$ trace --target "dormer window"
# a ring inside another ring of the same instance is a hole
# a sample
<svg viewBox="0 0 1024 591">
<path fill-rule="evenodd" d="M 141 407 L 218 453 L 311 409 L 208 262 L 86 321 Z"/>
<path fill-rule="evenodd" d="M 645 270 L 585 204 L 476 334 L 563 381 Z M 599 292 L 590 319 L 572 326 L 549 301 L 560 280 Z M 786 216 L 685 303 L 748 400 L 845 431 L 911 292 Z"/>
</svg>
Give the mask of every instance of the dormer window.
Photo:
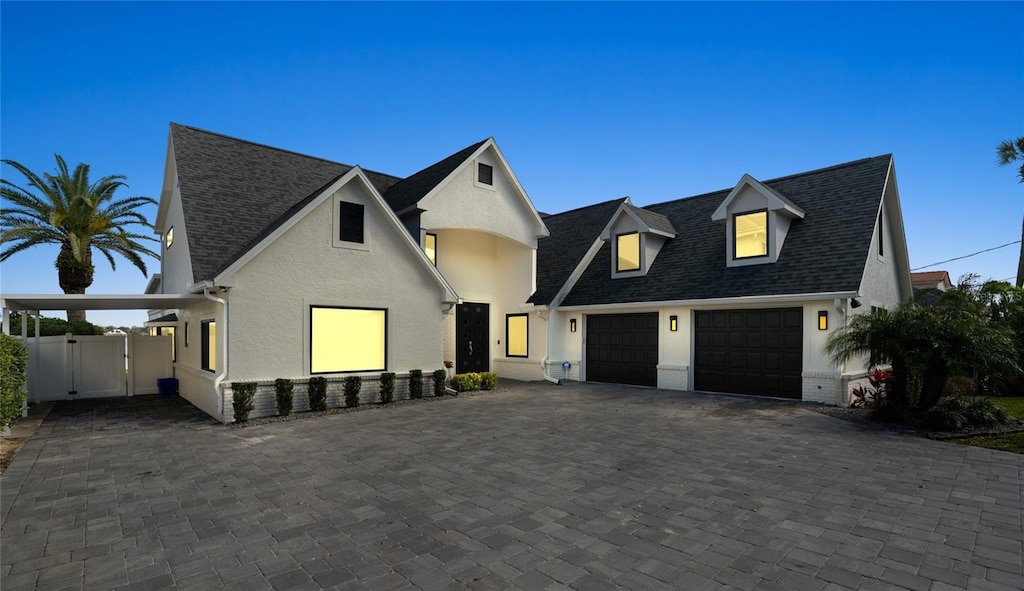
<svg viewBox="0 0 1024 591">
<path fill-rule="evenodd" d="M 640 269 L 641 259 L 640 255 L 641 251 L 641 244 L 640 235 L 637 231 L 632 233 L 620 234 L 616 236 L 616 272 L 636 271 Z"/>
<path fill-rule="evenodd" d="M 768 256 L 768 215 L 767 210 L 753 212 L 734 214 L 733 219 L 734 225 L 733 232 L 735 241 L 734 248 L 734 258 L 739 259 Z"/>
</svg>

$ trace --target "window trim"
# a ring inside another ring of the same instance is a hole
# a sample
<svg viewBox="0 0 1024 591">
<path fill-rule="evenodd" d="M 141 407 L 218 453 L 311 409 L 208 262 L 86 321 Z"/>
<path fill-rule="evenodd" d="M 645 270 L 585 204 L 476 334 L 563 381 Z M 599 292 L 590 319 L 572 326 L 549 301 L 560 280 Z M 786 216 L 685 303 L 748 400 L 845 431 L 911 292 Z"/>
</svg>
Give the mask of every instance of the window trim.
<svg viewBox="0 0 1024 591">
<path fill-rule="evenodd" d="M 308 304 L 308 309 L 309 328 L 308 337 L 309 357 L 308 366 L 310 375 L 350 374 L 380 372 L 386 372 L 388 364 L 389 334 L 389 324 L 388 320 L 389 312 L 389 308 L 380 308 L 351 306 Z M 313 334 L 314 330 L 313 309 L 335 309 L 369 311 L 382 311 L 384 314 L 384 353 L 383 358 L 385 367 L 377 369 L 367 369 L 313 372 Z"/>
<path fill-rule="evenodd" d="M 430 258 L 429 253 L 427 257 L 431 261 L 436 269 L 437 265 L 437 250 L 438 238 L 436 233 L 426 232 L 424 240 L 424 251 L 426 254 L 426 242 L 429 237 L 433 237 L 434 244 L 433 249 L 433 259 Z"/>
<path fill-rule="evenodd" d="M 505 356 L 509 358 L 529 358 L 529 313 L 516 313 L 514 314 L 506 314 L 505 329 Z M 510 343 L 509 334 L 509 326 L 510 318 L 523 317 L 526 319 L 526 338 L 525 336 L 526 351 L 526 355 L 513 355 L 509 353 L 509 347 Z"/>
<path fill-rule="evenodd" d="M 737 261 L 744 261 L 761 259 L 770 257 L 772 248 L 770 237 L 771 215 L 767 208 L 761 209 L 732 213 L 732 260 Z M 765 216 L 765 253 L 760 255 L 745 256 L 741 257 L 737 255 L 737 241 L 738 237 L 737 228 L 737 223 L 738 217 L 764 212 Z"/>
<path fill-rule="evenodd" d="M 202 370 L 207 372 L 216 373 L 216 362 L 213 368 L 210 367 L 210 350 L 211 352 L 209 327 L 212 323 L 216 328 L 216 319 L 213 318 L 209 319 L 201 320 L 201 336 L 200 365 Z M 213 344 L 216 348 L 216 337 Z"/>
<path fill-rule="evenodd" d="M 626 232 L 615 235 L 615 273 L 630 273 L 642 271 L 644 266 L 643 255 L 644 248 L 642 232 L 636 231 L 631 232 Z M 619 255 L 620 245 L 620 238 L 629 235 L 637 235 L 637 268 L 623 269 L 619 266 L 621 258 Z"/>
</svg>

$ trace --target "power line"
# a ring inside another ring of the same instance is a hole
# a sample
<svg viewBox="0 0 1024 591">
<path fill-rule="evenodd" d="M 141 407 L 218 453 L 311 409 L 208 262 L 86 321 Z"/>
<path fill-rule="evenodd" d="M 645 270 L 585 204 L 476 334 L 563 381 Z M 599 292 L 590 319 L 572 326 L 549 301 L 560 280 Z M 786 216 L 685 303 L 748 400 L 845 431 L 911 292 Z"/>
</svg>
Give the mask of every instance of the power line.
<svg viewBox="0 0 1024 591">
<path fill-rule="evenodd" d="M 1015 241 L 1011 242 L 965 255 L 934 263 L 911 269 L 912 272 L 946 263 L 972 257 L 984 253 L 1007 247 L 1012 245 L 1021 243 L 1020 239 Z"/>
</svg>

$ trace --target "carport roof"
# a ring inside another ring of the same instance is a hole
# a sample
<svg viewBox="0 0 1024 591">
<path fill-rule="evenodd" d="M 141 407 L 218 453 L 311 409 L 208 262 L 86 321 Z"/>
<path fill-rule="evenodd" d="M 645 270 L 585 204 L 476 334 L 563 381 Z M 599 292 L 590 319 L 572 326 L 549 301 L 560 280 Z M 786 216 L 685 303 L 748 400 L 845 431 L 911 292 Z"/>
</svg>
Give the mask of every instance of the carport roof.
<svg viewBox="0 0 1024 591">
<path fill-rule="evenodd" d="M 133 295 L 121 294 L 111 295 L 89 294 L 0 294 L 3 307 L 12 310 L 35 311 L 97 310 L 158 309 L 172 309 L 184 307 L 187 302 L 204 299 L 202 295 L 184 294 L 147 294 Z"/>
</svg>

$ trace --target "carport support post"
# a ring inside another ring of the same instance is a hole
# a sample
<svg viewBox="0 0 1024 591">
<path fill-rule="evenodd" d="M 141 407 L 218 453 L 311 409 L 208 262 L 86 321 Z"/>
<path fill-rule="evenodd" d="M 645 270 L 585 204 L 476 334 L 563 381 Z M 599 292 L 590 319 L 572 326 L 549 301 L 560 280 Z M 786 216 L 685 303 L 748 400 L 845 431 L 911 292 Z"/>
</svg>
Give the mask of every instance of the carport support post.
<svg viewBox="0 0 1024 591">
<path fill-rule="evenodd" d="M 34 314 L 34 338 L 33 343 L 35 354 L 36 363 L 32 369 L 33 375 L 33 391 L 31 393 L 35 402 L 38 402 L 38 394 L 40 375 L 39 364 L 40 366 L 40 340 L 41 336 L 40 331 L 40 321 L 41 313 L 37 310 Z"/>
<path fill-rule="evenodd" d="M 2 327 L 0 327 L 3 334 L 10 335 L 10 312 L 5 302 L 3 302 L 2 315 Z"/>
<path fill-rule="evenodd" d="M 26 346 L 26 352 L 27 350 L 28 312 L 23 310 L 21 314 L 21 343 Z M 28 400 L 27 395 L 23 401 L 22 418 L 27 418 L 28 414 Z"/>
</svg>

